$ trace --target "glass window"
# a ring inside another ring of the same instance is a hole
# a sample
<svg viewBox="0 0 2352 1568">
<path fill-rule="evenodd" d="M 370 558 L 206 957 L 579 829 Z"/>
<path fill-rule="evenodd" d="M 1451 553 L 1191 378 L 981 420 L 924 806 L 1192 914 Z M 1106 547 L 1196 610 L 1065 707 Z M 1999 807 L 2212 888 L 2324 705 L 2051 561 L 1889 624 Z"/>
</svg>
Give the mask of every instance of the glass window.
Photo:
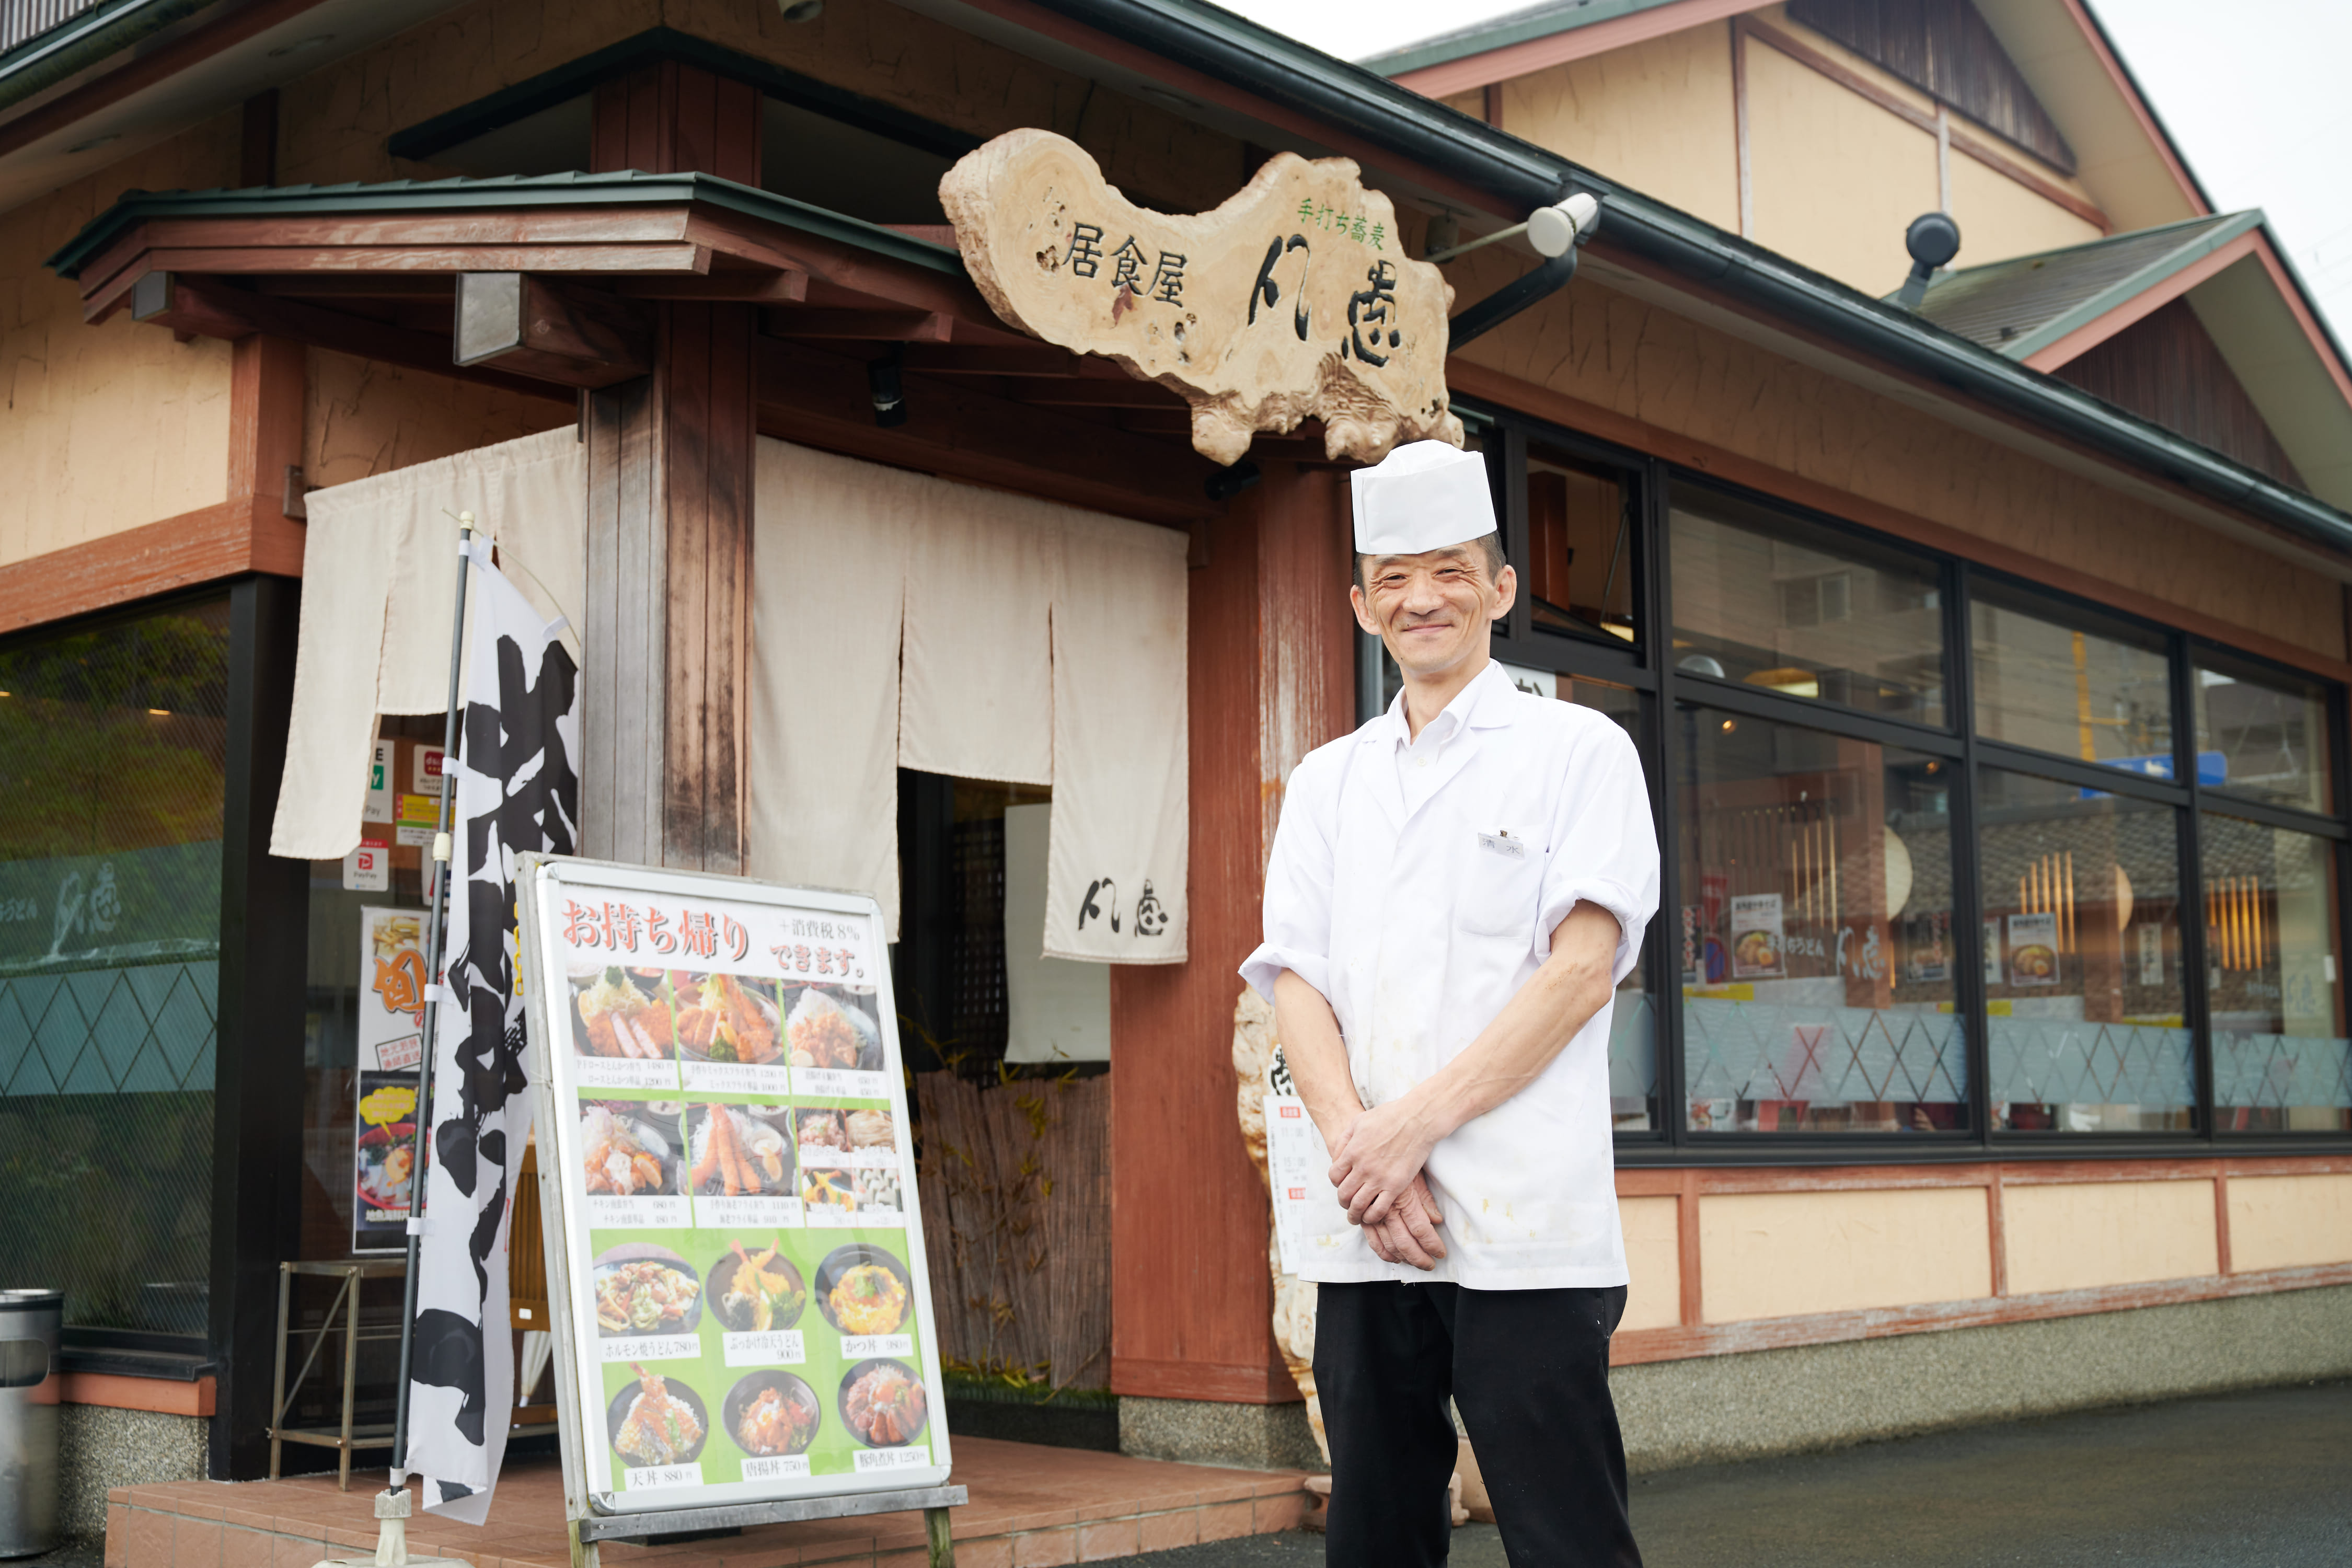
<svg viewBox="0 0 2352 1568">
<path fill-rule="evenodd" d="M 1688 1128 L 1695 1131 L 1928 1132 L 1967 1126 L 1964 1029 L 1955 1011 L 1949 782 L 1954 764 L 1931 757 L 1698 706 L 1677 714 L 1681 962 Z"/>
<path fill-rule="evenodd" d="M 1944 722 L 1943 628 L 1936 575 L 1929 569 L 1869 562 L 1840 542 L 1770 521 L 1734 522 L 1732 504 L 1678 490 L 1671 521 L 1674 659 L 1678 669 L 1874 712 L 1937 725 Z"/>
<path fill-rule="evenodd" d="M 1661 1126 L 1657 1085 L 1657 1023 L 1653 1001 L 1645 986 L 1645 963 L 1637 963 L 1619 985 L 1615 998 L 1610 1048 L 1611 1100 L 1613 1124 L 1620 1132 L 1651 1131 Z M 1599 680 L 1561 676 L 1558 685 L 1560 698 L 1606 714 L 1626 730 L 1649 765 L 1639 723 L 1639 694 L 1629 689 Z"/>
<path fill-rule="evenodd" d="M 0 649 L 0 773 L 11 806 L 0 822 L 0 1142 L 12 1173 L 0 1248 L 0 1286 L 63 1288 L 68 1325 L 184 1334 L 206 1332 L 229 630 L 226 600 L 62 635 L 46 635 Z"/>
<path fill-rule="evenodd" d="M 2191 1126 L 2194 1094 L 2191 1035 L 2184 1026 L 2176 814 L 2172 809 L 2006 770 L 1981 768 L 1978 840 L 1982 886 L 1990 1095 L 1995 1129 L 2085 1131 L 2178 1131 Z"/>
<path fill-rule="evenodd" d="M 2173 775 L 2170 663 L 2153 638 L 2146 645 L 2071 626 L 2057 619 L 1979 595 L 1972 606 L 1972 676 L 1977 732 L 1989 739 L 2170 779 Z"/>
<path fill-rule="evenodd" d="M 2194 717 L 2200 784 L 2286 806 L 2315 811 L 2329 811 L 2334 801 L 2329 776 L 2329 741 L 2326 705 L 2319 689 L 2282 676 L 2259 679 L 2200 665 L 2194 673 Z"/>
<path fill-rule="evenodd" d="M 1528 459 L 1528 543 L 1520 586 L 1528 600 L 1530 626 L 1538 631 L 1607 635 L 1629 642 L 1635 637 L 1633 619 L 1634 520 L 1630 489 L 1617 477 L 1530 450 Z"/>
<path fill-rule="evenodd" d="M 2214 1058 L 2214 1103 L 2219 1131 L 2352 1131 L 2352 1060 L 2336 970 L 2336 854 L 2332 842 L 2309 835 L 2208 813 L 2200 822 L 2209 1006 Z"/>
</svg>

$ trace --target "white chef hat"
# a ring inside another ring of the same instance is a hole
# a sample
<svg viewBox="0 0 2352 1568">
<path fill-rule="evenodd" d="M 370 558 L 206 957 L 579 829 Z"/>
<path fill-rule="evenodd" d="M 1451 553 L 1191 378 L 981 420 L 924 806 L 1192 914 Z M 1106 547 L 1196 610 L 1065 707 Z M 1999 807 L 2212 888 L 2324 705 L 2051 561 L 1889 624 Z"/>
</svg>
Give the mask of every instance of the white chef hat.
<svg viewBox="0 0 2352 1568">
<path fill-rule="evenodd" d="M 1474 540 L 1497 531 L 1484 458 L 1437 440 L 1423 440 L 1396 447 L 1381 463 L 1354 472 L 1350 483 L 1356 551 L 1366 555 L 1413 554 Z"/>
</svg>

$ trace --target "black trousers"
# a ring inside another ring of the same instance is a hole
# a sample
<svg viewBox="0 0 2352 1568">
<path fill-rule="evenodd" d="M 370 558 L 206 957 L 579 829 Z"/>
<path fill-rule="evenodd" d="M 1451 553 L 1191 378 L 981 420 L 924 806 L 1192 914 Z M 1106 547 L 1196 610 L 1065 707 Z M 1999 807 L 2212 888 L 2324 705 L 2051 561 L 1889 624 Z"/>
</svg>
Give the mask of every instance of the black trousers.
<svg viewBox="0 0 2352 1568">
<path fill-rule="evenodd" d="M 1329 1568 L 1435 1568 L 1446 1561 L 1451 1531 L 1444 1492 L 1458 1457 L 1448 1397 L 1459 1407 L 1513 1568 L 1640 1568 L 1628 1513 L 1625 1458 L 1607 1379 L 1609 1341 L 1626 1304 L 1625 1288 L 1478 1290 L 1446 1283 L 1373 1282 L 1319 1286 L 1314 1368 L 1333 1468 L 1326 1550 Z"/>
</svg>

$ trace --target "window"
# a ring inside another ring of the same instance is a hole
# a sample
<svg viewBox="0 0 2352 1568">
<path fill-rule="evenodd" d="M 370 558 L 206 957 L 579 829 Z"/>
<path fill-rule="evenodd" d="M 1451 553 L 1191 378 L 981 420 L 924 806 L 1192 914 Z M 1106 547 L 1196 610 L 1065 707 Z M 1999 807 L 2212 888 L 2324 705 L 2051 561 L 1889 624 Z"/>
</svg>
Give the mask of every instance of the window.
<svg viewBox="0 0 2352 1568">
<path fill-rule="evenodd" d="M 1528 601 L 1528 624 L 1535 631 L 1605 637 L 1633 641 L 1634 516 L 1630 489 L 1618 475 L 1531 449 L 1527 459 L 1528 541 L 1519 589 Z"/>
<path fill-rule="evenodd" d="M 2339 905 L 2336 847 L 2314 835 L 2208 812 L 2200 822 L 2209 1014 L 2212 1037 L 2215 1117 L 2221 1131 L 2352 1131 L 2352 1060 L 2337 974 L 2336 914 Z"/>
<path fill-rule="evenodd" d="M 2181 1131 L 2191 1127 L 2196 1081 L 2181 968 L 2178 815 L 2174 808 L 1989 766 L 1979 770 L 1977 840 L 1981 893 L 1990 1114 L 1994 1130 L 2123 1132 Z"/>
<path fill-rule="evenodd" d="M 1619 984 L 1614 1002 L 1609 1055 L 1612 1123 L 1620 1132 L 1647 1132 L 1661 1126 L 1658 1089 L 1658 1021 L 1644 980 L 1647 963 L 1639 962 Z M 1561 678 L 1557 694 L 1563 699 L 1608 715 L 1628 731 L 1645 756 L 1639 693 L 1629 688 L 1594 679 Z M 1655 943 L 1655 935 L 1645 935 L 1645 951 Z"/>
<path fill-rule="evenodd" d="M 2170 779 L 2174 776 L 2170 663 L 2153 634 L 2132 639 L 2072 625 L 2060 613 L 2023 601 L 2009 601 L 1979 592 L 1972 605 L 1972 668 L 1977 732 L 1986 739 Z"/>
<path fill-rule="evenodd" d="M 1930 567 L 1864 561 L 1848 543 L 1703 492 L 1677 488 L 1670 528 L 1675 670 L 1927 724 L 1944 723 L 1944 628 L 1937 575 Z"/>
<path fill-rule="evenodd" d="M 1676 815 L 1682 907 L 1678 914 L 1687 1129 L 1692 1131 L 1932 1133 L 1968 1127 L 1965 1035 L 1957 1013 L 1951 904 L 1951 767 L 1941 759 L 1699 705 L 1680 709 Z"/>
<path fill-rule="evenodd" d="M 2200 661 L 2194 672 L 2193 699 L 2199 784 L 2284 806 L 2315 812 L 2330 810 L 2334 798 L 2329 769 L 2331 742 L 2326 700 L 2318 686 L 2281 676 L 2254 677 Z"/>
<path fill-rule="evenodd" d="M 0 1283 L 62 1287 L 68 1326 L 181 1334 L 206 1332 L 211 1261 L 212 1151 L 230 634 L 226 599 L 68 632 L 43 634 L 0 647 L 0 774 L 12 807 L 0 825 L 0 1140 L 12 1172 Z"/>
</svg>

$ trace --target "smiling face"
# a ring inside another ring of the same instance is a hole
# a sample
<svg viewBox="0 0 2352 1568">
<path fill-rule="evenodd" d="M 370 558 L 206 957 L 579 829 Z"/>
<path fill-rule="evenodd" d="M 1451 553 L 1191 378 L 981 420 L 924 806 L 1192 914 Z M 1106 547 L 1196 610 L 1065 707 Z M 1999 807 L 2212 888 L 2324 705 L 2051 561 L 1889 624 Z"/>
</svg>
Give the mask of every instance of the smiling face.
<svg viewBox="0 0 2352 1568">
<path fill-rule="evenodd" d="M 1508 613 L 1516 595 L 1516 572 L 1507 564 L 1494 569 L 1484 541 L 1473 541 L 1415 554 L 1368 556 L 1359 561 L 1360 585 L 1350 589 L 1351 603 L 1361 628 L 1380 637 L 1406 676 L 1422 679 L 1438 679 L 1465 667 L 1474 671 L 1483 668 L 1489 657 L 1492 621 Z"/>
</svg>

